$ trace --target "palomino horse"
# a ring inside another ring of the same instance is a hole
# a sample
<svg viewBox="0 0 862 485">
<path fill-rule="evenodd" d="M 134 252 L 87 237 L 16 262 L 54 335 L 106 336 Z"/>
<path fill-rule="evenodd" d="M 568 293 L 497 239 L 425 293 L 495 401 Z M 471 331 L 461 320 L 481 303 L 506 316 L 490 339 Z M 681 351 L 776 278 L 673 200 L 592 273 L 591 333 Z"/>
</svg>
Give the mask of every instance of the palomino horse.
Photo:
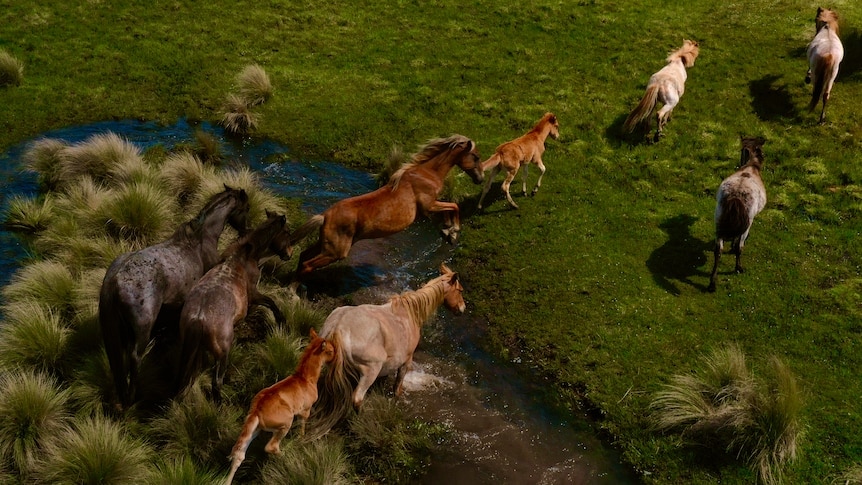
<svg viewBox="0 0 862 485">
<path fill-rule="evenodd" d="M 437 200 L 444 186 L 444 180 L 452 167 L 457 166 L 467 173 L 476 184 L 482 183 L 484 177 L 475 143 L 470 139 L 460 135 L 431 140 L 407 163 L 394 173 L 386 185 L 372 192 L 338 201 L 321 214 L 313 216 L 290 237 L 292 246 L 319 228 L 319 240 L 300 254 L 295 283 L 314 270 L 346 258 L 353 244 L 358 240 L 384 237 L 402 231 L 412 223 L 419 214 L 427 216 L 433 213 L 443 213 L 445 221 L 444 238 L 451 243 L 456 242 L 460 228 L 459 208 L 456 203 Z"/>
<path fill-rule="evenodd" d="M 767 199 L 761 176 L 763 158 L 762 146 L 765 142 L 764 138 L 743 137 L 741 141 L 742 147 L 740 164 L 741 168 L 721 183 L 717 195 L 717 203 L 715 213 L 716 239 L 714 250 L 714 264 L 708 289 L 712 293 L 716 288 L 716 277 L 724 240 L 732 241 L 732 250 L 736 255 L 735 271 L 739 273 L 743 272 L 740 262 L 741 254 L 755 216 L 765 207 Z"/>
<path fill-rule="evenodd" d="M 830 96 L 832 87 L 838 73 L 839 65 L 843 58 L 844 52 L 843 46 L 838 36 L 838 21 L 837 16 L 833 11 L 828 9 L 819 8 L 815 19 L 816 29 L 816 35 L 807 48 L 807 55 L 809 66 L 805 79 L 806 83 L 810 83 L 813 72 L 814 80 L 812 98 L 808 109 L 813 111 L 822 96 L 823 105 L 819 122 L 824 124 L 826 107 Z"/>
<path fill-rule="evenodd" d="M 257 283 L 260 277 L 259 260 L 266 256 L 271 247 L 281 245 L 279 238 L 284 237 L 286 220 L 285 216 L 267 212 L 267 220 L 245 236 L 232 243 L 223 253 L 223 262 L 209 270 L 189 291 L 181 312 L 179 325 L 180 359 L 184 360 L 177 387 L 179 394 L 183 393 L 199 373 L 207 351 L 212 354 L 215 361 L 212 372 L 212 394 L 216 403 L 221 401 L 221 388 L 234 335 L 234 325 L 246 316 L 250 305 L 263 305 L 270 309 L 278 323 L 285 324 L 285 319 L 274 300 L 258 292 Z"/>
<path fill-rule="evenodd" d="M 548 135 L 555 139 L 559 138 L 559 128 L 557 117 L 552 113 L 545 113 L 538 123 L 525 135 L 500 145 L 492 156 L 482 164 L 483 171 L 493 169 L 479 198 L 478 208 L 482 210 L 482 201 L 489 190 L 497 174 L 505 167 L 507 173 L 502 188 L 510 205 L 514 208 L 519 208 L 510 195 L 509 188 L 519 169 L 523 168 L 522 174 L 523 180 L 523 195 L 527 195 L 527 174 L 530 163 L 535 163 L 541 172 L 532 193 L 534 196 L 540 187 L 542 178 L 546 170 L 542 160 L 542 155 L 545 149 L 544 143 Z"/>
<path fill-rule="evenodd" d="M 456 273 L 443 264 L 440 268 L 441 275 L 431 280 L 416 291 L 409 291 L 392 297 L 389 302 L 382 305 L 343 306 L 336 309 L 326 318 L 320 335 L 331 340 L 336 349 L 335 359 L 323 379 L 323 391 L 319 412 L 315 411 L 315 429 L 324 432 L 334 426 L 347 412 L 352 404 L 355 409 L 359 408 L 369 388 L 378 377 L 395 374 L 394 393 L 400 397 L 404 377 L 411 367 L 414 352 L 419 342 L 421 327 L 436 311 L 441 304 L 457 315 L 464 312 L 463 288 Z M 355 390 L 352 384 L 357 381 Z"/>
<path fill-rule="evenodd" d="M 684 39 L 682 47 L 667 57 L 667 65 L 650 77 L 646 91 L 636 108 L 629 115 L 623 125 L 625 131 L 631 134 L 638 125 L 645 125 L 645 131 L 649 133 L 651 116 L 659 101 L 664 105 L 657 112 L 658 127 L 653 141 L 658 141 L 663 134 L 663 129 L 670 117 L 672 110 L 678 103 L 684 92 L 684 85 L 687 78 L 686 68 L 692 67 L 699 53 L 699 47 L 697 42 Z"/>
<path fill-rule="evenodd" d="M 238 468 L 244 459 L 247 448 L 261 430 L 274 433 L 264 449 L 271 454 L 280 454 L 280 443 L 289 431 L 296 416 L 302 418 L 300 433 L 304 436 L 306 423 L 312 407 L 318 398 L 317 382 L 320 376 L 323 365 L 332 361 L 335 355 L 335 350 L 332 343 L 318 336 L 313 328 L 310 332 L 311 341 L 301 356 L 296 372 L 292 375 L 257 393 L 253 399 L 240 435 L 231 452 L 231 469 L 225 484 L 230 485 Z"/>
<path fill-rule="evenodd" d="M 225 190 L 213 196 L 193 219 L 181 225 L 170 238 L 159 244 L 119 256 L 108 268 L 100 290 L 99 305 L 99 319 L 104 343 L 120 404 L 125 407 L 131 404 L 135 398 L 139 367 L 157 320 L 161 323 L 176 326 L 175 317 L 179 312 L 191 287 L 201 276 L 219 261 L 218 240 L 226 224 L 230 224 L 241 234 L 245 234 L 249 200 L 246 191 L 225 186 Z"/>
</svg>

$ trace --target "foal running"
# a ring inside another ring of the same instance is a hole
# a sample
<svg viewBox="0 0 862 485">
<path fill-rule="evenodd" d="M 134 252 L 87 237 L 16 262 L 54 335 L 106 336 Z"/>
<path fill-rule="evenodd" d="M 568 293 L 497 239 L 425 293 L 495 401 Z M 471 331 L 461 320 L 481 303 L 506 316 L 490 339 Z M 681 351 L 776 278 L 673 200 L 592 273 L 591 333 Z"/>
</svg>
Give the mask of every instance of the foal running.
<svg viewBox="0 0 862 485">
<path fill-rule="evenodd" d="M 272 436 L 265 448 L 266 453 L 280 454 L 280 442 L 290 430 L 295 416 L 302 418 L 300 433 L 304 435 L 306 421 L 313 405 L 317 401 L 318 395 L 317 382 L 320 376 L 323 365 L 332 361 L 335 356 L 335 349 L 331 342 L 318 336 L 313 328 L 310 332 L 311 341 L 302 355 L 297 369 L 294 374 L 258 392 L 253 399 L 241 433 L 231 452 L 231 469 L 225 484 L 230 485 L 237 470 L 244 459 L 248 446 L 261 430 L 272 432 Z"/>
<path fill-rule="evenodd" d="M 663 129 L 670 117 L 672 110 L 678 103 L 684 92 L 684 85 L 687 78 L 686 68 L 692 67 L 699 53 L 699 46 L 697 42 L 684 39 L 682 47 L 667 57 L 667 65 L 650 77 L 646 91 L 636 108 L 629 115 L 622 126 L 627 133 L 631 133 L 638 125 L 644 125 L 647 133 L 650 129 L 650 118 L 659 101 L 664 105 L 657 112 L 658 127 L 653 141 L 657 142 L 663 134 Z"/>
<path fill-rule="evenodd" d="M 540 171 L 539 177 L 533 190 L 532 195 L 536 193 L 540 187 L 542 178 L 546 170 L 541 157 L 545 149 L 544 142 L 549 134 L 556 140 L 559 136 L 559 127 L 557 117 L 551 112 L 545 114 L 533 128 L 523 136 L 500 145 L 492 156 L 482 164 L 482 171 L 492 169 L 491 175 L 488 177 L 477 207 L 482 210 L 482 202 L 490 188 L 496 176 L 504 167 L 507 173 L 502 188 L 510 205 L 514 208 L 519 208 L 511 196 L 509 190 L 510 185 L 522 166 L 523 190 L 525 197 L 527 192 L 527 176 L 530 163 L 535 163 Z"/>
<path fill-rule="evenodd" d="M 819 123 L 824 123 L 827 102 L 831 94 L 831 90 L 838 73 L 839 65 L 843 58 L 844 52 L 843 46 L 838 36 L 838 17 L 833 11 L 828 9 L 819 8 L 815 19 L 816 29 L 816 35 L 807 48 L 807 53 L 809 68 L 805 79 L 806 83 L 810 83 L 813 73 L 814 81 L 813 90 L 809 110 L 813 110 L 821 98 L 823 103 Z"/>
<path fill-rule="evenodd" d="M 767 199 L 765 189 L 761 177 L 763 158 L 761 147 L 765 142 L 764 138 L 744 137 L 740 140 L 742 145 L 740 164 L 741 168 L 722 182 L 717 193 L 717 203 L 715 212 L 716 240 L 714 250 L 714 264 L 708 289 L 712 293 L 716 290 L 716 277 L 724 240 L 732 241 L 732 250 L 736 255 L 735 271 L 739 273 L 743 272 L 740 262 L 741 254 L 755 216 L 765 207 Z"/>
</svg>

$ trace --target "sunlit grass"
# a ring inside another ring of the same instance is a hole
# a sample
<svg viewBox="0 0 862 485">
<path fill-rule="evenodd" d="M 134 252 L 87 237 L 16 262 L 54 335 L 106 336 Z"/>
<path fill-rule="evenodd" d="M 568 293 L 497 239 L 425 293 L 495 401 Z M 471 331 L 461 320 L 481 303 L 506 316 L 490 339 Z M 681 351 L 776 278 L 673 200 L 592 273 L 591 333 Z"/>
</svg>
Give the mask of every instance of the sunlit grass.
<svg viewBox="0 0 862 485">
<path fill-rule="evenodd" d="M 13 372 L 5 371 L 0 374 L 0 442 L 0 456 L 4 463 L 14 467 L 21 477 L 28 477 L 37 460 L 42 458 L 47 440 L 55 438 L 65 427 L 69 418 L 66 406 L 68 399 L 67 391 L 59 389 L 57 381 L 43 374 L 24 369 L 19 369 Z"/>
<path fill-rule="evenodd" d="M 262 67 L 256 64 L 252 64 L 245 67 L 237 77 L 237 83 L 239 87 L 239 95 L 248 107 L 253 107 L 262 104 L 272 97 L 274 90 L 268 75 Z"/>
<path fill-rule="evenodd" d="M 130 436 L 122 426 L 103 417 L 77 419 L 73 425 L 60 432 L 50 443 L 33 474 L 36 483 L 71 485 L 88 484 L 116 484 L 141 483 L 146 481 L 151 472 L 149 464 L 153 456 L 153 450 L 143 442 Z"/>
<path fill-rule="evenodd" d="M 0 87 L 11 86 L 18 86 L 23 82 L 24 76 L 24 66 L 19 60 L 4 50 L 0 49 Z"/>
</svg>

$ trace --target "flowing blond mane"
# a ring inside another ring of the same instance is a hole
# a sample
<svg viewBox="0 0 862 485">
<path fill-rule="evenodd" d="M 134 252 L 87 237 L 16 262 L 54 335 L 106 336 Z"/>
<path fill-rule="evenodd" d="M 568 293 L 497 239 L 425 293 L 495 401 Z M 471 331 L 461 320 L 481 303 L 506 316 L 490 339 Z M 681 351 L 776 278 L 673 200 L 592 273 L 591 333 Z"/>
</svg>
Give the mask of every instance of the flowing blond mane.
<svg viewBox="0 0 862 485">
<path fill-rule="evenodd" d="M 471 141 L 465 136 L 456 134 L 449 137 L 432 139 L 419 149 L 419 151 L 412 156 L 410 161 L 405 163 L 397 170 L 392 174 L 388 182 L 393 190 L 397 187 L 401 178 L 406 171 L 416 166 L 427 162 L 435 158 L 444 152 L 453 149 L 458 145 Z"/>
<path fill-rule="evenodd" d="M 681 58 L 686 68 L 692 67 L 699 53 L 699 46 L 697 42 L 685 39 L 683 41 L 683 46 L 669 55 L 666 60 L 669 63 L 677 60 Z"/>
<path fill-rule="evenodd" d="M 839 30 L 838 23 L 838 18 L 837 14 L 833 11 L 829 9 L 819 9 L 815 21 L 818 32 L 825 24 L 832 31 L 837 35 Z"/>
<path fill-rule="evenodd" d="M 390 302 L 394 309 L 402 308 L 406 309 L 411 319 L 415 325 L 420 326 L 434 313 L 441 304 L 444 298 L 444 283 L 452 278 L 452 274 L 444 274 L 428 282 L 420 289 L 414 291 L 410 291 L 391 297 Z"/>
</svg>

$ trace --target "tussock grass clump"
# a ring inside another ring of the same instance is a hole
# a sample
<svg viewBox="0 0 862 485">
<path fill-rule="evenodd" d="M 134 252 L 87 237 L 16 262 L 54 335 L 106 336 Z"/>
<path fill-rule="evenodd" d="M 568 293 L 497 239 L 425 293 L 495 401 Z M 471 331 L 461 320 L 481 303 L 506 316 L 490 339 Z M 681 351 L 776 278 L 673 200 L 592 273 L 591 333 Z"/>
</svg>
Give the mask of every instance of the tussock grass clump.
<svg viewBox="0 0 862 485">
<path fill-rule="evenodd" d="M 257 128 L 260 117 L 251 111 L 245 100 L 241 96 L 234 94 L 229 94 L 224 106 L 224 113 L 221 119 L 221 123 L 227 132 L 238 135 L 242 135 L 247 134 Z"/>
<path fill-rule="evenodd" d="M 149 464 L 154 452 L 145 443 L 130 437 L 123 427 L 103 417 L 95 417 L 76 420 L 73 427 L 69 426 L 46 446 L 45 455 L 34 470 L 33 476 L 36 483 L 69 485 L 78 484 L 124 484 L 145 482 L 150 473 Z"/>
<path fill-rule="evenodd" d="M 256 64 L 252 64 L 245 67 L 237 76 L 237 82 L 239 89 L 239 96 L 249 108 L 262 104 L 272 97 L 274 89 L 267 74 L 263 68 Z"/>
<path fill-rule="evenodd" d="M 94 135 L 83 141 L 69 146 L 59 152 L 60 164 L 60 175 L 61 183 L 68 185 L 82 177 L 89 176 L 99 183 L 117 184 L 112 179 L 112 173 L 120 164 L 129 163 L 141 165 L 143 161 L 140 149 L 136 146 L 112 132 Z"/>
<path fill-rule="evenodd" d="M 224 465 L 239 432 L 243 412 L 238 408 L 227 406 L 218 406 L 206 397 L 198 384 L 189 388 L 183 397 L 173 400 L 163 414 L 150 422 L 147 431 L 148 436 L 155 442 L 159 444 L 162 455 L 167 458 L 176 458 L 189 457 L 195 464 L 216 467 Z"/>
<path fill-rule="evenodd" d="M 843 473 L 839 479 L 834 482 L 843 485 L 862 485 L 862 464 L 855 464 Z"/>
<path fill-rule="evenodd" d="M 48 196 L 41 198 L 24 197 L 16 195 L 9 201 L 4 218 L 5 227 L 9 230 L 18 232 L 31 234 L 40 232 L 49 227 L 54 214 L 55 208 L 52 197 Z"/>
<path fill-rule="evenodd" d="M 177 211 L 172 197 L 159 187 L 144 183 L 133 183 L 117 190 L 112 195 L 102 206 L 97 218 L 106 233 L 115 239 L 129 241 L 136 247 L 144 247 L 164 239 L 176 228 L 177 224 L 174 215 Z"/>
<path fill-rule="evenodd" d="M 24 77 L 23 72 L 24 68 L 23 64 L 16 58 L 4 50 L 0 49 L 0 86 L 19 86 L 23 81 Z"/>
<path fill-rule="evenodd" d="M 747 366 L 744 355 L 737 346 L 729 346 L 704 357 L 704 370 L 695 375 L 675 375 L 664 389 L 656 394 L 651 405 L 657 427 L 664 430 L 680 430 L 688 440 L 705 446 L 716 445 L 745 460 L 764 484 L 781 483 L 783 466 L 796 458 L 801 429 L 799 414 L 801 407 L 801 395 L 794 376 L 777 357 L 770 360 L 771 380 L 767 383 L 754 377 Z"/>
<path fill-rule="evenodd" d="M 76 367 L 69 382 L 70 406 L 77 416 L 92 417 L 99 416 L 105 411 L 103 403 L 109 402 L 109 398 L 114 392 L 114 385 L 107 356 L 103 351 L 91 353 L 81 360 Z M 100 332 L 97 337 L 101 338 Z"/>
<path fill-rule="evenodd" d="M 227 394 L 238 396 L 242 399 L 248 400 L 261 390 L 292 374 L 298 365 L 300 356 L 307 342 L 289 329 L 285 328 L 275 328 L 261 342 L 257 342 L 244 346 L 235 353 L 237 363 L 236 370 L 231 379 L 232 384 Z"/>
<path fill-rule="evenodd" d="M 56 374 L 61 372 L 66 354 L 70 331 L 62 322 L 60 316 L 51 309 L 28 300 L 18 300 L 8 304 L 4 308 L 6 319 L 0 330 L 0 363 L 3 369 L 28 368 L 51 374 Z"/>
<path fill-rule="evenodd" d="M 190 460 L 182 458 L 178 459 L 167 459 L 162 463 L 156 465 L 156 470 L 153 471 L 151 477 L 146 483 L 152 485 L 211 485 L 219 482 L 223 480 L 222 475 L 210 469 L 202 469 Z"/>
<path fill-rule="evenodd" d="M 55 190 L 61 183 L 60 153 L 68 146 L 64 141 L 50 138 L 42 138 L 33 142 L 27 147 L 22 156 L 23 165 L 24 169 L 39 173 L 39 182 L 43 189 L 50 190 Z"/>
<path fill-rule="evenodd" d="M 261 468 L 260 477 L 262 483 L 276 483 L 288 485 L 346 485 L 354 482 L 351 467 L 344 450 L 343 442 L 339 439 L 329 437 L 308 443 L 295 440 L 286 441 L 282 447 L 283 451 L 281 455 L 268 457 Z"/>
<path fill-rule="evenodd" d="M 68 395 L 67 391 L 59 389 L 58 383 L 52 378 L 44 374 L 23 369 L 0 374 L 0 440 L 0 459 L 7 465 L 18 470 L 21 476 L 27 476 L 43 452 L 47 439 L 52 438 L 63 430 L 69 417 L 66 410 Z"/>
<path fill-rule="evenodd" d="M 14 274 L 8 285 L 3 288 L 1 293 L 6 301 L 37 301 L 51 309 L 62 317 L 70 317 L 73 310 L 74 294 L 76 283 L 72 273 L 66 265 L 57 261 L 46 260 L 36 262 L 23 267 Z"/>
<path fill-rule="evenodd" d="M 180 151 L 168 155 L 162 163 L 160 171 L 167 186 L 181 204 L 187 202 L 192 196 L 198 192 L 205 179 L 215 179 L 215 174 L 212 170 L 204 165 L 198 156 L 186 151 Z"/>
<path fill-rule="evenodd" d="M 221 143 L 215 135 L 201 129 L 196 129 L 194 132 L 195 143 L 194 150 L 194 154 L 204 162 L 217 166 L 221 163 L 223 156 Z"/>
<path fill-rule="evenodd" d="M 386 184 L 394 173 L 405 163 L 409 161 L 408 155 L 404 153 L 403 149 L 397 145 L 393 145 L 386 160 L 385 160 L 381 169 L 375 176 L 375 180 L 379 187 Z"/>
</svg>

